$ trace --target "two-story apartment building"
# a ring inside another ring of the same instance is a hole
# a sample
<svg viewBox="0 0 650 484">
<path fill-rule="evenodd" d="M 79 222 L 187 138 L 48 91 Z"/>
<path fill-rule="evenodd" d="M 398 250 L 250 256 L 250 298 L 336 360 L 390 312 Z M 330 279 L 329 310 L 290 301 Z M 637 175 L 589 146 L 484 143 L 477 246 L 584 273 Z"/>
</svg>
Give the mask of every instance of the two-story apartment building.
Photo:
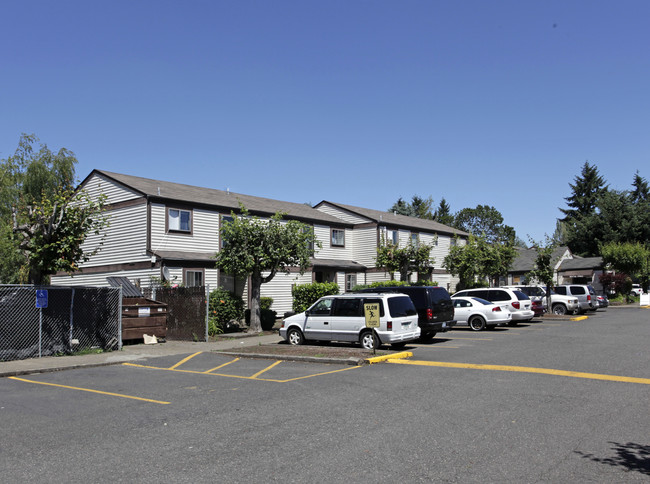
<svg viewBox="0 0 650 484">
<path fill-rule="evenodd" d="M 379 211 L 346 206 L 323 201 L 315 207 L 304 204 L 281 201 L 207 188 L 198 187 L 98 170 L 94 170 L 79 186 L 93 197 L 105 196 L 110 225 L 102 236 L 90 235 L 84 245 L 90 249 L 103 241 L 102 249 L 81 267 L 81 271 L 72 275 L 58 274 L 52 277 L 52 283 L 58 285 L 87 285 L 106 286 L 108 276 L 123 276 L 145 288 L 160 279 L 188 286 L 222 286 L 248 297 L 248 281 L 239 281 L 215 268 L 214 256 L 221 246 L 220 229 L 243 204 L 252 215 L 265 218 L 279 211 L 286 213 L 285 218 L 297 220 L 311 226 L 323 247 L 313 255 L 311 269 L 301 275 L 297 269 L 277 274 L 271 282 L 262 286 L 262 295 L 274 298 L 273 309 L 280 313 L 291 310 L 291 285 L 334 280 L 344 292 L 355 285 L 391 278 L 384 271 L 376 268 L 374 259 L 378 245 L 383 240 L 399 241 L 418 240 L 425 243 L 435 240 L 434 256 L 434 276 L 441 284 L 455 286 L 455 280 L 441 269 L 443 256 L 456 236 L 464 239 L 467 234 L 433 222 Z"/>
</svg>

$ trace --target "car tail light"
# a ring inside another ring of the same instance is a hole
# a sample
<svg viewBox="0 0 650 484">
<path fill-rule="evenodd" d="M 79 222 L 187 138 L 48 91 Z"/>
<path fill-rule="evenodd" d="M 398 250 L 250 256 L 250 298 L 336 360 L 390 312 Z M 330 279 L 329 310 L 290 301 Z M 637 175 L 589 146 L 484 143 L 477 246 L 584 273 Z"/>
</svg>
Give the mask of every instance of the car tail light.
<svg viewBox="0 0 650 484">
<path fill-rule="evenodd" d="M 387 321 L 387 329 L 388 331 L 392 331 L 393 328 L 391 327 L 393 326 L 392 321 Z"/>
<path fill-rule="evenodd" d="M 285 324 L 284 320 L 283 322 L 282 320 L 281 328 L 284 328 Z"/>
<path fill-rule="evenodd" d="M 587 300 L 590 301 L 591 301 L 591 295 L 587 295 Z"/>
<path fill-rule="evenodd" d="M 428 320 L 432 320 L 433 318 L 433 310 L 431 308 L 427 308 L 427 318 Z"/>
<path fill-rule="evenodd" d="M 492 312 L 499 312 L 501 311 L 501 307 L 497 306 L 493 308 L 492 307 Z"/>
<path fill-rule="evenodd" d="M 517 302 L 512 302 L 512 306 L 516 309 L 520 309 L 520 305 L 519 301 L 515 301 Z"/>
</svg>

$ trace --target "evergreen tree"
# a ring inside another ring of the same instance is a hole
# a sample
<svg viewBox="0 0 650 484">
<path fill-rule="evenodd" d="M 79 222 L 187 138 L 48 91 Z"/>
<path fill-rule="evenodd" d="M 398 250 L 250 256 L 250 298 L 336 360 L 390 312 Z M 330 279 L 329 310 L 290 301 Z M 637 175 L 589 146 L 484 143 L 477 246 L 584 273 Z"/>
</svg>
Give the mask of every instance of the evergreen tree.
<svg viewBox="0 0 650 484">
<path fill-rule="evenodd" d="M 434 215 L 434 220 L 442 224 L 450 226 L 454 224 L 454 216 L 451 212 L 451 208 L 443 196 L 440 202 L 438 207 Z"/>
<path fill-rule="evenodd" d="M 599 175 L 597 167 L 585 161 L 580 176 L 575 176 L 575 183 L 570 184 L 573 194 L 565 199 L 569 208 L 560 210 L 566 216 L 562 220 L 566 233 L 566 243 L 574 253 L 581 256 L 596 256 L 598 252 L 598 237 L 600 229 L 596 215 L 599 201 L 608 189 L 602 176 Z"/>
<path fill-rule="evenodd" d="M 637 204 L 639 203 L 650 202 L 650 189 L 646 180 L 641 176 L 637 170 L 632 184 L 634 188 L 630 194 L 632 203 Z"/>
</svg>

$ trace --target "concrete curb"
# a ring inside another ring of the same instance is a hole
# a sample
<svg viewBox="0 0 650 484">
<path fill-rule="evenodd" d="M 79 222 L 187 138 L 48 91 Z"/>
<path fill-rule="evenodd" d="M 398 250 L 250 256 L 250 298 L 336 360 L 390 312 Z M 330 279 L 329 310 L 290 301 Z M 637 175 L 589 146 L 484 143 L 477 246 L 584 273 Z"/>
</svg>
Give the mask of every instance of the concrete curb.
<svg viewBox="0 0 650 484">
<path fill-rule="evenodd" d="M 412 357 L 414 353 L 406 351 L 407 352 L 401 352 L 393 354 L 376 357 L 364 359 L 366 363 L 371 364 L 382 362 L 391 359 L 403 359 Z"/>
</svg>

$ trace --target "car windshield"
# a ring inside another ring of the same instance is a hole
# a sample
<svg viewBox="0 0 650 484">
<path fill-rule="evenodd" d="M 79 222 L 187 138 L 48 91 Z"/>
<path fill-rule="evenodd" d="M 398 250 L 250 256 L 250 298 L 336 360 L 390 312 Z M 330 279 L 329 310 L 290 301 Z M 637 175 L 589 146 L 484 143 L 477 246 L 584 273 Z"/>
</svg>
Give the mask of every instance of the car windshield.
<svg viewBox="0 0 650 484">
<path fill-rule="evenodd" d="M 472 298 L 472 299 L 484 305 L 490 305 L 494 303 L 491 303 L 491 302 L 481 298 L 476 297 Z"/>
<path fill-rule="evenodd" d="M 528 300 L 530 299 L 527 295 L 520 291 L 516 291 L 518 290 L 512 292 L 516 295 L 516 296 L 518 300 Z"/>
</svg>

